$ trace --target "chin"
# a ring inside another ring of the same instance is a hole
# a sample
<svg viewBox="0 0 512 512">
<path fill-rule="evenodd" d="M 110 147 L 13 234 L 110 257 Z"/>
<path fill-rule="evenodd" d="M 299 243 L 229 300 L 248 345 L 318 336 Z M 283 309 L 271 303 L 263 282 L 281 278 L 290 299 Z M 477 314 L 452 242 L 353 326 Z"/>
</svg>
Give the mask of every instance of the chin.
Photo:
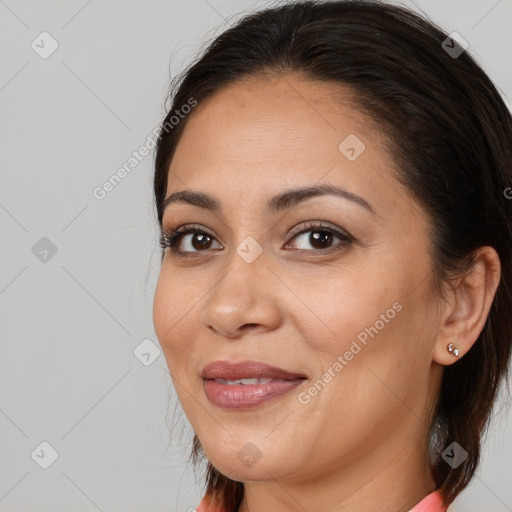
<svg viewBox="0 0 512 512">
<path fill-rule="evenodd" d="M 221 464 L 218 465 L 214 464 L 217 470 L 231 480 L 242 482 L 257 481 L 266 481 L 271 480 L 274 478 L 280 469 L 265 463 L 261 460 L 251 467 L 247 466 L 242 463 L 234 462 L 233 458 L 231 460 L 222 460 Z"/>
<path fill-rule="evenodd" d="M 289 473 L 293 462 L 287 455 L 278 450 L 266 448 L 259 449 L 255 444 L 248 442 L 246 443 L 237 443 L 236 448 L 231 445 L 220 451 L 218 445 L 212 446 L 212 450 L 205 449 L 206 455 L 216 469 L 224 475 L 232 480 L 243 482 L 252 481 L 268 481 L 276 478 L 280 478 Z M 268 455 L 264 455 L 266 450 Z"/>
</svg>

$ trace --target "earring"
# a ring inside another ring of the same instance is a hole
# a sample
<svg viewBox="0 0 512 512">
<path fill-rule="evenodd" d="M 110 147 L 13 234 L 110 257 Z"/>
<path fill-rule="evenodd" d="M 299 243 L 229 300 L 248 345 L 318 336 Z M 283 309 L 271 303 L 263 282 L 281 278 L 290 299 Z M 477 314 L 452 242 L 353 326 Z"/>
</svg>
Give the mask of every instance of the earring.
<svg viewBox="0 0 512 512">
<path fill-rule="evenodd" d="M 452 342 L 447 347 L 448 352 L 452 354 L 453 356 L 458 357 L 459 353 L 458 347 L 457 349 Z"/>
</svg>

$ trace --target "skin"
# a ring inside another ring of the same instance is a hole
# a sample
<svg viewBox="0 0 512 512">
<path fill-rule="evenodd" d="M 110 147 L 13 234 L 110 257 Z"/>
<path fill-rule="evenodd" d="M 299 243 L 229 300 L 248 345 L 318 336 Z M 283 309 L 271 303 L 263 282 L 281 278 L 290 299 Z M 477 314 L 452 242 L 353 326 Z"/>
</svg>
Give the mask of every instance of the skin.
<svg viewBox="0 0 512 512">
<path fill-rule="evenodd" d="M 192 111 L 170 167 L 167 195 L 186 189 L 214 195 L 223 205 L 220 215 L 186 203 L 170 203 L 163 217 L 163 229 L 196 223 L 215 236 L 207 249 L 192 245 L 194 235 L 184 235 L 179 247 L 190 255 L 181 258 L 166 250 L 154 298 L 154 326 L 185 413 L 212 464 L 227 477 L 244 482 L 244 498 L 239 512 L 288 511 L 407 511 L 435 489 L 427 454 L 428 423 L 444 367 L 457 361 L 445 348 L 453 341 L 463 357 L 482 331 L 500 276 L 499 258 L 492 247 L 482 248 L 466 278 L 445 284 L 443 298 L 434 291 L 428 214 L 395 178 L 396 168 L 384 134 L 368 118 L 348 105 L 349 90 L 334 84 L 310 81 L 297 74 L 248 78 L 226 87 L 200 104 Z M 298 389 L 249 410 L 227 411 L 208 402 L 199 373 L 206 364 L 216 360 L 259 360 L 309 377 Z M 349 200 L 330 195 L 313 197 L 277 215 L 264 212 L 267 200 L 286 189 L 319 184 L 334 184 L 365 199 L 374 208 L 374 213 Z M 403 307 L 353 358 L 306 405 L 299 403 L 298 394 L 308 390 L 349 348 L 360 333 L 371 326 L 397 302 Z M 355 241 L 344 244 L 334 237 L 330 246 L 341 250 L 325 254 L 310 239 L 313 230 L 290 238 L 289 231 L 312 220 L 349 232 Z M 337 147 L 350 134 L 355 134 L 367 147 L 356 160 L 350 161 Z M 248 264 L 235 250 L 250 235 L 264 250 L 256 260 Z M 256 446 L 262 457 L 252 466 L 243 464 L 236 454 L 249 442 Z"/>
</svg>

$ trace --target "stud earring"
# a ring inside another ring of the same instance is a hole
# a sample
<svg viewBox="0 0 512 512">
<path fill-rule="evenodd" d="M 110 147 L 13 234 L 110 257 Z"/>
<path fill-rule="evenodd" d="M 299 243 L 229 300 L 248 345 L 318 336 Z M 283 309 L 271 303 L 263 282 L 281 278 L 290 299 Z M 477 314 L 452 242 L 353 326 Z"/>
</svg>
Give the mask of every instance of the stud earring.
<svg viewBox="0 0 512 512">
<path fill-rule="evenodd" d="M 459 353 L 458 347 L 457 349 L 452 342 L 447 347 L 448 352 L 452 354 L 453 356 L 458 357 Z"/>
</svg>

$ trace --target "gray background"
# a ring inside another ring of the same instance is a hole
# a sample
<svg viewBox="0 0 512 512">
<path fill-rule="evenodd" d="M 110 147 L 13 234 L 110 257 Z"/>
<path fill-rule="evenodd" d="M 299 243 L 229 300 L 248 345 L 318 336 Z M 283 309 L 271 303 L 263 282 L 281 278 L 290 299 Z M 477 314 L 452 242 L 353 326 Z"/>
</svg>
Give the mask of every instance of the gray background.
<svg viewBox="0 0 512 512">
<path fill-rule="evenodd" d="M 175 393 L 152 326 L 152 300 L 159 267 L 158 233 L 152 203 L 152 154 L 144 158 L 102 201 L 93 197 L 93 189 L 103 184 L 145 142 L 162 117 L 169 77 L 184 68 L 205 42 L 233 23 L 244 12 L 270 4 L 254 0 L 70 1 L 0 0 L 0 109 L 1 113 L 0 262 L 0 512 L 95 512 L 190 511 L 202 496 L 201 471 L 196 476 L 187 462 L 191 433 L 182 414 L 175 406 Z M 458 31 L 470 44 L 470 49 L 506 97 L 512 97 L 512 0 L 418 1 L 402 3 L 423 11 L 449 31 Z M 510 411 L 500 402 L 476 478 L 452 507 L 456 511 L 512 512 L 512 436 Z M 51 41 L 37 37 L 46 30 L 58 44 L 57 50 L 45 59 L 30 46 L 34 40 L 47 52 Z M 51 449 L 40 443 L 48 442 L 59 456 L 46 470 L 39 466 L 51 463 Z M 140 351 L 147 355 L 137 357 L 133 351 L 147 338 Z"/>
</svg>

